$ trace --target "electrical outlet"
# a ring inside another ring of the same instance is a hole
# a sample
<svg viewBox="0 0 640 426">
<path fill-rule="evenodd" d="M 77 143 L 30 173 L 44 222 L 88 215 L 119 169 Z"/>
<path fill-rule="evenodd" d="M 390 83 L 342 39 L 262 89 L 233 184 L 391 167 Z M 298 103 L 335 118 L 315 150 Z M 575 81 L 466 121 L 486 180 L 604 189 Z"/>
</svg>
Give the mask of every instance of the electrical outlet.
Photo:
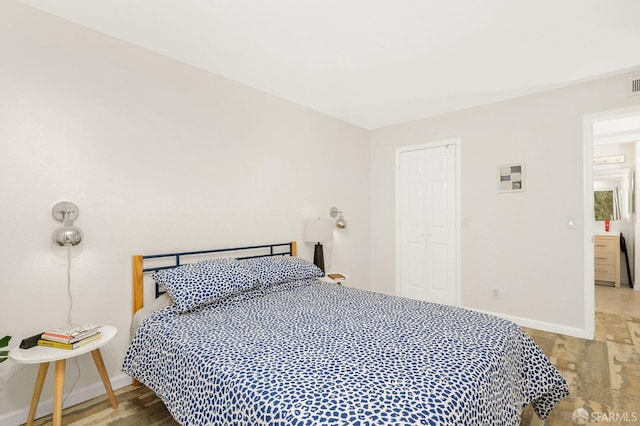
<svg viewBox="0 0 640 426">
<path fill-rule="evenodd" d="M 495 287 L 494 287 L 492 288 L 491 289 L 491 297 L 495 300 L 500 300 L 501 298 L 501 291 L 499 288 Z"/>
</svg>

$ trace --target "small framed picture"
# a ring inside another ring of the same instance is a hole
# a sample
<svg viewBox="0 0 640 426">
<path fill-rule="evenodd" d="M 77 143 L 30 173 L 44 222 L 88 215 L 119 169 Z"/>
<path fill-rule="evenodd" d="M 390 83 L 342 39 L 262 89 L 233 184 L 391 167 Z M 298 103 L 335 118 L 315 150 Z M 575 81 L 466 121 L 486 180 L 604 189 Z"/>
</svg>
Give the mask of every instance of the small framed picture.
<svg viewBox="0 0 640 426">
<path fill-rule="evenodd" d="M 513 192 L 520 192 L 525 191 L 526 186 L 525 179 L 525 171 L 526 173 L 525 163 L 514 163 L 512 164 L 507 164 L 498 166 L 498 192 L 504 193 Z"/>
</svg>

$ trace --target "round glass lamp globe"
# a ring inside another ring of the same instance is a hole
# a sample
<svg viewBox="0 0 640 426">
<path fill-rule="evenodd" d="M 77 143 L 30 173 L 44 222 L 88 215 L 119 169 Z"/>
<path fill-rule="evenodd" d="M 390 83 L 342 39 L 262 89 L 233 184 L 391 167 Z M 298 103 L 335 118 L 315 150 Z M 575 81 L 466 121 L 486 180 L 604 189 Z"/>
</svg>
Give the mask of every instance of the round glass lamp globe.
<svg viewBox="0 0 640 426">
<path fill-rule="evenodd" d="M 74 226 L 64 226 L 55 230 L 52 235 L 52 239 L 54 243 L 60 246 L 73 246 L 77 245 L 81 242 L 83 237 L 82 232 L 78 227 Z"/>
</svg>

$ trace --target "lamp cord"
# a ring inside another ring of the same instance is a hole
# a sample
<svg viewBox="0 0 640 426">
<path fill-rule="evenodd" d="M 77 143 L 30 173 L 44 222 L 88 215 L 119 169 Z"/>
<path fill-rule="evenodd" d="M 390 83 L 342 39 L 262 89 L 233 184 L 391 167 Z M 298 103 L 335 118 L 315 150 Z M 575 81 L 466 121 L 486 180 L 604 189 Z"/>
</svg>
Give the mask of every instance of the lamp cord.
<svg viewBox="0 0 640 426">
<path fill-rule="evenodd" d="M 73 295 L 71 289 L 71 246 L 67 246 L 67 288 L 69 303 L 69 308 L 67 316 L 67 324 L 70 324 L 72 321 Z M 77 372 L 77 376 L 73 383 L 63 398 L 63 407 L 65 403 L 66 403 L 67 399 L 71 394 L 79 380 L 81 376 L 81 372 L 78 360 L 78 357 L 74 357 L 75 364 Z"/>
<path fill-rule="evenodd" d="M 67 245 L 67 288 L 69 303 L 69 308 L 67 316 L 67 324 L 70 324 L 72 321 L 73 297 L 71 289 L 71 247 Z"/>
</svg>

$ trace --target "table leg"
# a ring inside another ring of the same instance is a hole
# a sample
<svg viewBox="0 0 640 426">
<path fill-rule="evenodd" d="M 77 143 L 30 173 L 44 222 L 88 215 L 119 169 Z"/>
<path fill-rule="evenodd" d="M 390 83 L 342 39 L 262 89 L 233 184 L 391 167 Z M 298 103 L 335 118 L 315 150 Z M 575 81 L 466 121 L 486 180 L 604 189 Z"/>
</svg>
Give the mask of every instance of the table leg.
<svg viewBox="0 0 640 426">
<path fill-rule="evenodd" d="M 31 426 L 34 421 L 37 407 L 48 369 L 50 363 L 46 362 L 40 364 L 36 382 L 33 394 L 27 421 L 26 425 Z"/>
<path fill-rule="evenodd" d="M 64 381 L 65 375 L 66 360 L 62 359 L 55 362 L 55 372 L 54 393 L 53 426 L 61 426 L 62 422 L 62 413 Z"/>
<path fill-rule="evenodd" d="M 93 359 L 103 383 L 112 407 L 114 409 L 118 407 L 117 399 L 112 389 L 108 375 L 99 349 L 96 349 L 91 352 Z"/>
</svg>

